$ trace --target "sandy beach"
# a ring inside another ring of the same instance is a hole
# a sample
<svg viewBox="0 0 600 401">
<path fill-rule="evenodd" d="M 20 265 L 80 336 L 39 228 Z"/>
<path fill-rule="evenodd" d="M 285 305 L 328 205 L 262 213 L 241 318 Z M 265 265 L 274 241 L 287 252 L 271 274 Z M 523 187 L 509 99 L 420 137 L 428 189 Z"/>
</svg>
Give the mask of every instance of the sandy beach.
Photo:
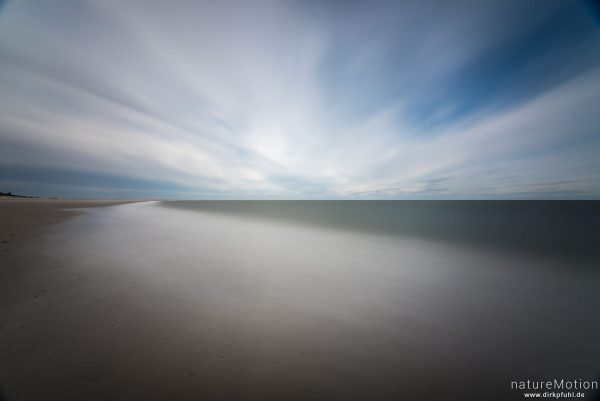
<svg viewBox="0 0 600 401">
<path fill-rule="evenodd" d="M 590 311 L 597 307 L 598 271 L 577 259 L 567 263 L 557 258 L 435 238 L 382 234 L 330 225 L 300 224 L 287 219 L 240 218 L 239 213 L 211 213 L 168 202 L 128 203 L 110 201 L 2 200 L 0 309 L 0 386 L 3 400 L 398 400 L 522 399 L 522 393 L 510 390 L 510 381 L 540 378 L 596 378 L 600 321 Z M 320 210 L 315 204 L 307 204 L 307 214 Z M 360 208 L 378 207 L 356 204 Z"/>
<path fill-rule="evenodd" d="M 39 238 L 50 231 L 56 225 L 82 212 L 78 209 L 105 207 L 121 204 L 131 203 L 133 201 L 111 200 L 70 200 L 48 199 L 18 199 L 7 197 L 0 197 L 0 256 L 3 267 L 0 271 L 0 291 L 4 297 L 11 292 L 15 278 L 21 274 L 25 274 L 37 268 L 35 256 Z"/>
<path fill-rule="evenodd" d="M 0 400 L 25 399 L 36 399 L 30 396 L 32 375 L 44 374 L 40 367 L 40 350 L 31 349 L 31 344 L 43 341 L 57 323 L 57 315 L 72 298 L 64 298 L 69 286 L 72 282 L 60 273 L 61 265 L 52 260 L 45 258 L 41 251 L 42 238 L 52 233 L 58 225 L 80 214 L 83 209 L 105 207 L 133 202 L 120 200 L 74 200 L 0 197 L 0 302 L 0 344 L 3 362 L 0 367 Z M 43 398 L 48 399 L 58 399 L 47 393 Z"/>
<path fill-rule="evenodd" d="M 121 204 L 132 203 L 132 201 L 120 200 L 73 200 L 30 198 L 15 198 L 2 196 L 0 200 L 0 218 L 2 222 L 0 229 L 0 236 L 5 256 L 11 254 L 23 244 L 33 240 L 41 234 L 43 230 L 79 213 L 76 209 L 103 207 Z"/>
<path fill-rule="evenodd" d="M 69 200 L 47 199 L 18 199 L 7 197 L 0 197 L 0 256 L 3 267 L 0 271 L 0 291 L 4 297 L 11 292 L 15 278 L 21 274 L 25 274 L 37 268 L 36 252 L 40 237 L 52 230 L 54 226 L 80 213 L 80 209 L 104 207 L 121 204 L 131 203 L 133 201 L 111 200 Z"/>
</svg>

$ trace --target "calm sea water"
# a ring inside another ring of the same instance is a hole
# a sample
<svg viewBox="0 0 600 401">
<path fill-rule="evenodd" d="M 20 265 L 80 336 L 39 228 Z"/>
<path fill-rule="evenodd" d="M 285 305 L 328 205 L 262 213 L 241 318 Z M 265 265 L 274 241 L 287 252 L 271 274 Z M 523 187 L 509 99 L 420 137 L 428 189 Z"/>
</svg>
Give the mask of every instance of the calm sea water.
<svg viewBox="0 0 600 401">
<path fill-rule="evenodd" d="M 544 379 L 597 379 L 600 372 L 600 276 L 599 253 L 600 203 L 590 202 L 501 202 L 203 201 L 136 204 L 96 210 L 69 222 L 64 233 L 53 239 L 53 246 L 73 268 L 89 279 L 79 302 L 104 305 L 101 322 L 117 319 L 116 330 L 101 326 L 85 335 L 103 352 L 88 359 L 90 366 L 103 366 L 118 360 L 120 375 L 108 380 L 98 392 L 160 398 L 178 390 L 181 398 L 271 400 L 293 399 L 364 400 L 431 399 L 458 400 L 522 399 L 521 392 L 510 390 L 511 380 Z M 82 314 L 92 328 L 101 324 Z M 142 383 L 137 391 L 130 383 Z"/>
<path fill-rule="evenodd" d="M 180 201 L 176 202 L 163 202 L 163 206 L 189 210 L 288 223 L 388 235 L 430 239 L 463 244 L 470 246 L 486 246 L 509 249 L 513 251 L 527 251 L 587 259 L 599 260 L 600 252 L 600 202 L 545 201 Z"/>
</svg>

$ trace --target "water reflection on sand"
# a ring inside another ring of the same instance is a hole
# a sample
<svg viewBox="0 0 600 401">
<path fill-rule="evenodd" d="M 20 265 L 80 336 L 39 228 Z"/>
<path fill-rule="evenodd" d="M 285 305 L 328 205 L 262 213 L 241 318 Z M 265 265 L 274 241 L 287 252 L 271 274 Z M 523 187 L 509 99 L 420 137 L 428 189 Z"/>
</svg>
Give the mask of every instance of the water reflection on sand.
<svg viewBox="0 0 600 401">
<path fill-rule="evenodd" d="M 521 399 L 510 388 L 510 381 L 531 378 L 593 378 L 600 370 L 597 363 L 600 352 L 600 317 L 594 312 L 600 304 L 596 290 L 599 274 L 590 267 L 540 254 L 518 253 L 438 239 L 382 234 L 324 226 L 296 224 L 292 221 L 242 218 L 236 215 L 165 207 L 156 202 L 95 210 L 66 223 L 66 230 L 51 239 L 54 257 L 61 257 L 63 266 L 81 275 L 81 286 L 73 290 L 76 306 L 65 318 L 65 326 L 79 346 L 54 338 L 54 352 L 62 351 L 61 358 L 39 362 L 47 369 L 43 382 L 54 383 L 59 395 L 69 390 L 92 399 L 106 399 L 107 394 L 152 399 L 173 396 L 190 399 L 302 399 L 376 400 L 399 399 Z M 84 374 L 99 380 L 70 383 L 71 378 Z"/>
</svg>

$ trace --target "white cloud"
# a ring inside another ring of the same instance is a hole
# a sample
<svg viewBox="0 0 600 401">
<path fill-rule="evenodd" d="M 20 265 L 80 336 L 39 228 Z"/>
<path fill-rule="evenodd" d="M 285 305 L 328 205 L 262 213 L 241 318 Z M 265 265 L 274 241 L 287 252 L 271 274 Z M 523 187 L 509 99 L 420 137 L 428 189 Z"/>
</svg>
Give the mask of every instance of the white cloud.
<svg viewBox="0 0 600 401">
<path fill-rule="evenodd" d="M 589 149 L 599 149 L 595 111 L 600 108 L 600 74 L 597 69 L 521 104 L 493 113 L 480 111 L 426 133 L 411 120 L 408 109 L 412 99 L 434 97 L 435 84 L 484 51 L 483 39 L 457 46 L 480 25 L 466 15 L 423 33 L 423 46 L 416 49 L 411 44 L 422 27 L 407 14 L 402 21 L 410 27 L 402 38 L 390 37 L 395 21 L 389 19 L 374 35 L 346 45 L 356 51 L 341 71 L 347 86 L 333 90 L 324 78 L 339 66 L 329 58 L 340 48 L 340 33 L 348 29 L 299 11 L 296 4 L 257 1 L 252 3 L 224 2 L 209 3 L 182 2 L 176 7 L 164 2 L 84 2 L 74 11 L 64 4 L 10 4 L 5 15 L 14 22 L 0 28 L 0 128 L 5 151 L 0 152 L 0 162 L 6 164 L 70 169 L 176 183 L 194 190 L 216 191 L 234 196 L 364 196 L 481 195 L 551 189 L 584 192 L 597 173 L 583 181 L 574 178 L 599 167 Z M 407 90 L 373 108 L 355 106 L 380 95 L 363 84 L 375 78 L 368 74 L 379 70 L 399 40 L 409 56 L 398 73 L 387 77 L 403 81 Z M 437 119 L 447 118 L 458 108 L 451 101 L 432 111 Z M 499 25 L 486 40 L 503 41 Z M 450 44 L 440 40 L 439 30 L 457 39 Z M 14 36 L 26 35 L 18 47 L 14 45 Z M 77 13 L 66 18 L 59 13 Z M 43 12 L 31 12 L 38 5 Z"/>
</svg>

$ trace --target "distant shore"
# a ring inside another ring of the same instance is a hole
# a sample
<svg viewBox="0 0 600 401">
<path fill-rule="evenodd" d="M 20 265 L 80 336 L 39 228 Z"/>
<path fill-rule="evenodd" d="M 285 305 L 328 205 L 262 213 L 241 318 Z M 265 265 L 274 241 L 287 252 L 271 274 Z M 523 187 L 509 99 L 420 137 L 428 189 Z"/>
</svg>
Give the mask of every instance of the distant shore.
<svg viewBox="0 0 600 401">
<path fill-rule="evenodd" d="M 39 197 L 31 196 L 16 194 L 12 194 L 12 192 L 4 193 L 5 192 L 0 192 L 0 199 L 3 198 L 21 198 L 30 199 L 37 198 Z"/>
</svg>

